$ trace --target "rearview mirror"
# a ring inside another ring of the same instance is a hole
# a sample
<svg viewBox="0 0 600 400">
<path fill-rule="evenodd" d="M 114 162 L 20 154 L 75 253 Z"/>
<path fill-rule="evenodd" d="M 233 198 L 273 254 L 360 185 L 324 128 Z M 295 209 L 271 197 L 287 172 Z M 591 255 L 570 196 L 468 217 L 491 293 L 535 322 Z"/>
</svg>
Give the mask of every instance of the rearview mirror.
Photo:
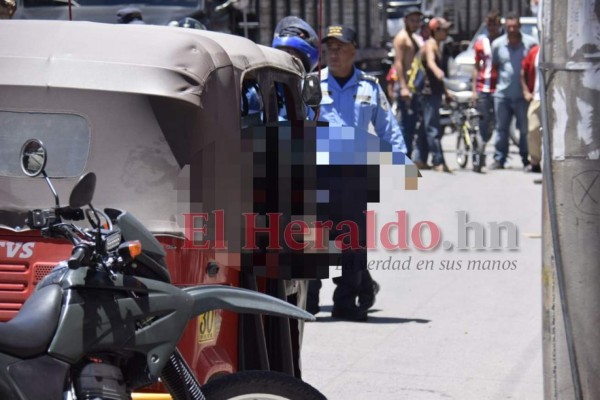
<svg viewBox="0 0 600 400">
<path fill-rule="evenodd" d="M 305 104 L 310 107 L 317 107 L 321 104 L 322 95 L 319 78 L 315 75 L 307 75 L 304 79 L 302 90 L 302 97 Z"/>
<path fill-rule="evenodd" d="M 73 208 L 79 208 L 90 204 L 92 200 L 95 191 L 96 181 L 96 175 L 92 172 L 91 172 L 84 175 L 78 182 L 73 189 L 70 196 L 69 201 L 69 206 Z"/>
<path fill-rule="evenodd" d="M 37 176 L 43 172 L 47 161 L 47 152 L 42 142 L 37 139 L 29 139 L 23 144 L 21 151 L 21 168 L 25 175 L 32 177 Z"/>
</svg>

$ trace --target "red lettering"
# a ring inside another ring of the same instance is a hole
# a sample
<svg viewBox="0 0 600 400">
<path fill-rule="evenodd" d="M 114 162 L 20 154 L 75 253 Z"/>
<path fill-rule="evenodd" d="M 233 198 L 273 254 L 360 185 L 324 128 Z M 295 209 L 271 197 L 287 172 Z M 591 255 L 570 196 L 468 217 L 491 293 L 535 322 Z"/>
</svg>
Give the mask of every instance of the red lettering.
<svg viewBox="0 0 600 400">
<path fill-rule="evenodd" d="M 325 238 L 323 234 L 326 231 L 322 228 L 326 228 L 330 230 L 333 228 L 333 221 L 328 220 L 324 222 L 320 221 L 314 221 L 313 223 L 315 231 L 315 245 L 313 248 L 316 250 L 328 250 L 328 245 L 325 241 Z"/>
<path fill-rule="evenodd" d="M 408 249 L 407 232 L 407 224 L 406 211 L 396 211 L 397 217 L 398 215 L 397 221 L 391 222 L 386 223 L 383 227 L 380 234 L 380 239 L 385 249 L 390 250 L 399 249 L 404 250 Z M 390 238 L 390 232 L 394 226 L 397 228 L 397 242 L 395 245 Z"/>
<path fill-rule="evenodd" d="M 194 225 L 197 218 L 207 221 L 208 219 L 208 213 L 184 213 L 185 237 L 183 249 L 194 249 L 209 250 L 211 243 L 209 239 L 202 244 L 195 244 L 194 237 L 196 233 L 200 233 L 203 235 L 207 235 L 207 228 L 204 224 L 199 228 L 195 228 Z"/>
<path fill-rule="evenodd" d="M 342 228 L 346 226 L 349 228 L 349 232 L 347 232 L 337 236 L 335 241 L 337 249 L 345 250 L 349 249 L 356 250 L 361 249 L 359 241 L 359 229 L 358 224 L 352 221 L 345 220 L 340 222 L 336 225 L 336 230 L 342 230 Z M 349 243 L 345 243 L 344 240 L 349 237 Z"/>
<path fill-rule="evenodd" d="M 214 250 L 227 250 L 227 246 L 225 240 L 225 225 L 224 210 L 217 210 L 212 212 L 215 216 L 215 243 Z"/>
<path fill-rule="evenodd" d="M 375 211 L 370 210 L 363 212 L 366 214 L 367 236 L 367 249 L 376 249 L 377 244 L 376 241 L 376 218 Z"/>
<path fill-rule="evenodd" d="M 268 250 L 276 250 L 281 249 L 279 238 L 279 231 L 280 217 L 284 214 L 280 213 L 267 213 L 269 227 L 264 228 L 256 227 L 256 221 L 257 213 L 243 213 L 246 222 L 245 227 L 246 236 L 245 241 L 246 245 L 241 250 L 258 250 L 255 239 L 256 233 L 269 233 L 269 244 L 267 247 Z M 274 222 L 272 218 L 275 218 Z"/>
<path fill-rule="evenodd" d="M 288 223 L 284 231 L 284 239 L 287 246 L 292 250 L 298 251 L 306 249 L 310 244 L 306 242 L 302 243 L 298 242 L 294 239 L 294 235 L 302 234 L 305 235 L 309 228 L 307 223 L 301 220 L 295 220 Z M 294 229 L 295 227 L 300 229 Z"/>
<path fill-rule="evenodd" d="M 439 244 L 441 237 L 441 233 L 439 227 L 434 223 L 430 221 L 421 221 L 414 226 L 411 233 L 411 237 L 412 241 L 417 249 L 424 251 L 435 249 Z M 431 240 L 429 246 L 424 245 L 421 237 L 421 233 L 422 227 L 426 227 L 429 229 L 431 236 Z"/>
</svg>

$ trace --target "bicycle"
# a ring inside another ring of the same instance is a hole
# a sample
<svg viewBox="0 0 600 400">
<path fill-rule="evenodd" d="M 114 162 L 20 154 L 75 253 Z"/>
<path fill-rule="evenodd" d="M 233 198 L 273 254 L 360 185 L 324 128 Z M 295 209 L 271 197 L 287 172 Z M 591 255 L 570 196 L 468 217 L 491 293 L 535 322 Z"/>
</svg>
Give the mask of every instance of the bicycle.
<svg viewBox="0 0 600 400">
<path fill-rule="evenodd" d="M 466 168 L 470 157 L 472 160 L 472 164 L 474 172 L 480 172 L 482 167 L 479 153 L 477 151 L 479 147 L 478 139 L 479 131 L 478 122 L 479 114 L 476 109 L 467 103 L 451 102 L 450 106 L 452 110 L 451 115 L 451 122 L 453 129 L 458 133 L 456 147 L 456 159 L 457 163 L 461 169 Z"/>
<path fill-rule="evenodd" d="M 466 168 L 470 157 L 472 160 L 473 170 L 476 172 L 481 172 L 482 164 L 480 155 L 477 150 L 479 149 L 479 119 L 480 115 L 477 110 L 472 104 L 472 94 L 469 86 L 470 82 L 463 79 L 445 79 L 446 88 L 451 98 L 449 102 L 450 118 L 450 127 L 453 132 L 457 132 L 456 153 L 456 159 L 457 163 L 461 169 Z"/>
</svg>

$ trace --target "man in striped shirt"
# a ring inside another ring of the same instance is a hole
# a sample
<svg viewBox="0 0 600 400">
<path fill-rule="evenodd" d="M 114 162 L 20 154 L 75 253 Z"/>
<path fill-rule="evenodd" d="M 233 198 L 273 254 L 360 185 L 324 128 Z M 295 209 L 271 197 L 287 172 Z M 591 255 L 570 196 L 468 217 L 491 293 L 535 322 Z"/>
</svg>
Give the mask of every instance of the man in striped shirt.
<svg viewBox="0 0 600 400">
<path fill-rule="evenodd" d="M 494 128 L 494 123 L 495 119 L 493 94 L 495 90 L 497 78 L 497 69 L 492 63 L 491 43 L 500 35 L 501 20 L 498 11 L 492 10 L 487 15 L 485 21 L 487 33 L 480 36 L 477 40 L 474 47 L 475 53 L 475 61 L 472 78 L 473 82 L 473 100 L 476 101 L 477 109 L 481 116 L 479 120 L 479 129 L 478 148 L 475 150 L 479 158 L 479 162 L 474 162 L 473 167 L 475 172 L 481 172 L 481 168 L 485 165 L 485 146 L 490 139 Z"/>
</svg>

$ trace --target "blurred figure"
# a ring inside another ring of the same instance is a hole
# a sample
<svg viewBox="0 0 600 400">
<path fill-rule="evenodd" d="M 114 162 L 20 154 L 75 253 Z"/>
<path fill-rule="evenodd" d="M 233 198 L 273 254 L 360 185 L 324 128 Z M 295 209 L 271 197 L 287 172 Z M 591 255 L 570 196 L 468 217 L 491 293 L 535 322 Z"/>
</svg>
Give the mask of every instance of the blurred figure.
<svg viewBox="0 0 600 400">
<path fill-rule="evenodd" d="M 395 53 L 395 60 L 394 64 L 396 71 L 397 81 L 399 89 L 398 104 L 398 108 L 400 115 L 400 120 L 408 155 L 419 169 L 428 169 L 426 162 L 422 157 L 422 153 L 427 153 L 427 143 L 425 137 L 419 132 L 416 142 L 417 150 L 413 153 L 413 144 L 417 130 L 417 125 L 419 113 L 419 102 L 418 95 L 411 92 L 408 87 L 408 75 L 414 60 L 418 55 L 421 47 L 416 38 L 416 34 L 420 27 L 422 14 L 418 7 L 408 7 L 404 15 L 404 28 L 395 37 L 393 42 Z"/>
<path fill-rule="evenodd" d="M 494 104 L 493 95 L 495 91 L 497 78 L 497 69 L 492 63 L 492 57 L 491 44 L 500 34 L 501 22 L 499 12 L 493 9 L 486 16 L 485 23 L 488 33 L 477 38 L 474 48 L 475 54 L 475 61 L 472 78 L 473 101 L 476 102 L 477 110 L 480 115 L 479 122 L 479 129 L 478 148 L 475 150 L 479 156 L 479 163 L 474 163 L 473 167 L 475 172 L 481 172 L 481 168 L 485 165 L 485 147 L 492 135 L 495 124 Z"/>
<path fill-rule="evenodd" d="M 536 39 L 521 32 L 520 27 L 519 14 L 512 12 L 506 17 L 505 24 L 506 33 L 492 42 L 492 63 L 498 69 L 498 79 L 494 96 L 494 104 L 497 134 L 495 145 L 496 151 L 494 156 L 495 160 L 490 169 L 504 169 L 505 163 L 508 156 L 509 144 L 509 132 L 511 120 L 515 117 L 520 135 L 519 146 L 520 154 L 524 167 L 529 166 L 527 139 L 528 126 L 527 121 L 527 103 L 524 98 L 520 80 L 522 62 L 530 48 L 537 43 Z"/>
<path fill-rule="evenodd" d="M 318 41 L 318 36 L 312 27 L 302 19 L 294 16 L 287 16 L 278 23 L 275 29 L 272 43 L 272 47 L 282 50 L 300 59 L 307 74 L 312 72 L 318 64 L 319 53 L 317 45 Z M 319 295 L 322 284 L 321 279 L 315 279 L 308 282 L 308 287 L 306 303 L 306 310 L 315 316 L 320 310 L 319 304 L 320 300 Z M 286 120 L 285 110 L 280 110 L 279 115 Z M 312 117 L 312 110 L 308 109 L 306 114 Z"/>
<path fill-rule="evenodd" d="M 203 30 L 207 30 L 206 26 L 199 21 L 193 18 L 189 17 L 184 17 L 186 18 L 181 19 L 178 21 L 171 21 L 168 25 L 168 26 L 184 28 L 193 29 Z"/>
<path fill-rule="evenodd" d="M 319 56 L 318 51 L 318 36 L 312 27 L 302 19 L 294 16 L 289 16 L 282 19 L 276 26 L 272 43 L 272 47 L 285 51 L 301 60 L 306 72 L 309 73 L 315 69 L 317 65 Z"/>
<path fill-rule="evenodd" d="M 442 96 L 447 95 L 443 80 L 445 76 L 442 66 L 443 59 L 442 54 L 441 44 L 448 36 L 448 30 L 453 24 L 440 17 L 436 17 L 431 20 L 429 25 L 432 35 L 430 39 L 426 41 L 423 50 L 423 62 L 426 72 L 426 81 L 425 88 L 422 95 L 423 119 L 423 127 L 427 138 L 429 151 L 432 156 L 432 169 L 436 171 L 451 172 L 445 162 L 441 145 L 441 140 L 443 133 L 440 122 L 440 115 L 439 111 L 442 104 Z M 427 155 L 421 155 L 423 162 L 427 161 Z"/>
<path fill-rule="evenodd" d="M 12 19 L 13 16 L 16 10 L 16 0 L 0 0 L 0 19 Z"/>
<path fill-rule="evenodd" d="M 144 24 L 142 13 L 140 9 L 136 7 L 125 7 L 127 8 L 120 9 L 117 13 L 117 24 Z"/>
<path fill-rule="evenodd" d="M 541 103 L 539 85 L 539 81 L 537 71 L 539 60 L 539 44 L 532 47 L 523 60 L 520 77 L 524 100 L 529 103 L 527 115 L 528 125 L 528 147 L 530 160 L 530 164 L 525 167 L 526 172 L 541 173 L 541 167 L 540 165 L 542 153 L 541 124 L 541 113 L 540 109 Z"/>
<path fill-rule="evenodd" d="M 423 45 L 431 36 L 431 31 L 429 27 L 429 22 L 433 19 L 429 16 L 423 16 L 422 21 L 421 27 L 418 32 L 415 36 L 420 46 L 424 46 Z"/>
</svg>

